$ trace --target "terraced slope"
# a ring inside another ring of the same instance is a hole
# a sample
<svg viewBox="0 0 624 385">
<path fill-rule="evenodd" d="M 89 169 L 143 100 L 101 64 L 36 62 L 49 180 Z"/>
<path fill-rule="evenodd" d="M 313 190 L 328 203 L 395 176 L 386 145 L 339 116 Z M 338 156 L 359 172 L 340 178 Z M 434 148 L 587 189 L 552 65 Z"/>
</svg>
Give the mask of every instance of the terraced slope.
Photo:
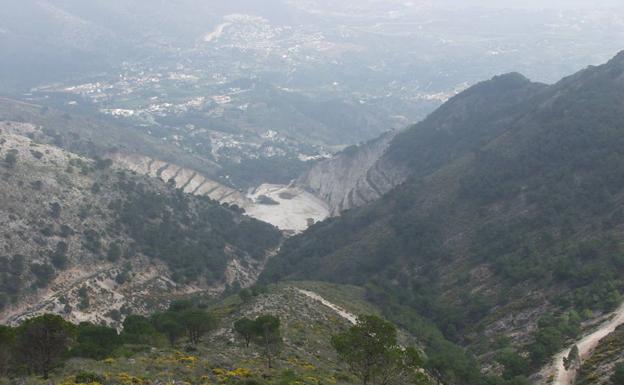
<svg viewBox="0 0 624 385">
<path fill-rule="evenodd" d="M 240 192 L 224 185 L 209 178 L 205 175 L 187 168 L 172 163 L 159 160 L 147 156 L 139 155 L 126 155 L 119 153 L 114 153 L 108 156 L 117 165 L 135 172 L 157 178 L 167 182 L 171 181 L 175 182 L 175 186 L 180 189 L 189 194 L 206 196 L 222 203 L 235 204 L 243 208 L 251 202 Z"/>
<path fill-rule="evenodd" d="M 285 185 L 263 184 L 245 193 L 219 183 L 199 172 L 174 164 L 139 155 L 123 155 L 118 152 L 107 156 L 119 167 L 173 183 L 175 187 L 189 194 L 208 197 L 219 202 L 234 205 L 244 210 L 246 215 L 273 225 L 288 234 L 293 234 L 301 232 L 308 228 L 311 224 L 322 221 L 329 216 L 328 206 L 324 201 L 305 189 L 296 185 Z"/>
</svg>

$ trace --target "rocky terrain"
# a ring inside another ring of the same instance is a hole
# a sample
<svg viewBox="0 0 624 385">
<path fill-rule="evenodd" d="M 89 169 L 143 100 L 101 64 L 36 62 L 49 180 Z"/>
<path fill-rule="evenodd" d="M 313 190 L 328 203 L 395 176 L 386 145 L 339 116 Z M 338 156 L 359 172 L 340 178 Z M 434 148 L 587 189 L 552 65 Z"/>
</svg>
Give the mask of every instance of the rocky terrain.
<svg viewBox="0 0 624 385">
<path fill-rule="evenodd" d="M 297 233 L 303 231 L 312 224 L 324 220 L 329 214 L 327 204 L 303 188 L 293 185 L 289 186 L 283 185 L 263 184 L 245 193 L 217 182 L 194 170 L 169 163 L 138 155 L 124 155 L 117 153 L 107 156 L 119 167 L 127 169 L 172 183 L 177 188 L 189 194 L 206 196 L 219 202 L 234 205 L 245 210 L 246 215 L 271 224 L 289 234 Z"/>
<path fill-rule="evenodd" d="M 189 194 L 206 196 L 223 203 L 235 204 L 243 208 L 247 203 L 247 199 L 243 194 L 232 188 L 224 185 L 211 179 L 197 171 L 164 161 L 151 158 L 147 156 L 134 154 L 128 155 L 117 153 L 113 153 L 106 157 L 110 159 L 119 167 L 133 171 L 137 173 L 160 179 L 166 182 L 173 181 L 176 187 Z"/>
<path fill-rule="evenodd" d="M 331 215 L 339 215 L 342 211 L 362 206 L 368 203 L 375 201 L 401 183 L 407 178 L 409 172 L 400 165 L 383 157 L 396 133 L 389 132 L 374 140 L 358 146 L 351 147 L 339 153 L 335 157 L 321 162 L 314 166 L 297 180 L 296 184 L 312 191 L 329 205 Z"/>
<path fill-rule="evenodd" d="M 180 279 L 171 263 L 163 259 L 164 255 L 151 253 L 141 247 L 142 241 L 138 234 L 127 228 L 129 222 L 123 218 L 123 210 L 129 210 L 135 202 L 134 193 L 141 200 L 159 197 L 174 199 L 176 192 L 163 182 L 109 167 L 109 163 L 103 159 L 93 160 L 32 139 L 39 131 L 38 127 L 30 124 L 5 121 L 0 124 L 0 229 L 0 322 L 14 323 L 33 314 L 47 312 L 63 313 L 68 319 L 116 325 L 130 312 L 146 313 L 162 307 L 173 298 L 196 292 L 219 293 L 233 285 L 246 287 L 252 284 L 271 250 L 245 246 L 237 240 L 238 234 L 225 235 L 221 253 L 223 261 L 215 265 L 212 278 Z M 241 219 L 240 214 L 221 207 L 216 203 L 187 201 L 181 210 L 192 218 L 193 210 L 214 210 L 214 215 L 221 215 L 225 221 L 219 226 L 237 226 L 228 217 L 245 226 L 277 233 L 270 226 Z M 206 229 L 205 237 L 215 237 L 213 230 Z M 157 217 L 146 217 L 144 227 Z M 274 234 L 274 247 L 280 234 Z M 161 205 L 160 200 L 153 200 L 152 204 Z M 161 209 L 170 210 L 167 202 Z"/>
</svg>

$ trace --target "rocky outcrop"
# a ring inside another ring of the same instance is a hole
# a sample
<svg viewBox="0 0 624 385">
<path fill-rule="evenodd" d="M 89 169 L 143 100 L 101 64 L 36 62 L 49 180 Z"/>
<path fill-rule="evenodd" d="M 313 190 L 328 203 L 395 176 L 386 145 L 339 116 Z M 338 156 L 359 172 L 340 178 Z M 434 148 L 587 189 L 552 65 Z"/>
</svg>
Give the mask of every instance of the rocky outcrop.
<svg viewBox="0 0 624 385">
<path fill-rule="evenodd" d="M 175 186 L 190 194 L 196 195 L 207 196 L 222 203 L 235 204 L 241 207 L 247 206 L 250 202 L 241 192 L 217 182 L 198 172 L 178 165 L 141 155 L 131 155 L 119 153 L 115 153 L 108 156 L 117 166 L 142 174 L 161 179 L 167 182 L 171 180 L 175 182 Z"/>
<path fill-rule="evenodd" d="M 408 175 L 407 169 L 387 159 L 384 155 L 396 133 L 389 132 L 374 140 L 361 145 L 348 148 L 331 159 L 319 163 L 297 181 L 298 185 L 311 191 L 327 202 L 332 216 L 337 216 L 343 211 L 375 201 L 395 187 L 405 181 Z"/>
</svg>

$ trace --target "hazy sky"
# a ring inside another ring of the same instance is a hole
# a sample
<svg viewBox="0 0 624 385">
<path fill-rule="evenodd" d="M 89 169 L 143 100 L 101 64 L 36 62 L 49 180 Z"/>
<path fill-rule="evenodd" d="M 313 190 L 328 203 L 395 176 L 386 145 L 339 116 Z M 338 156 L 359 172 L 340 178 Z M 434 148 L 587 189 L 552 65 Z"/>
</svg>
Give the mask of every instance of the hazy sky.
<svg viewBox="0 0 624 385">
<path fill-rule="evenodd" d="M 438 0 L 433 3 L 441 3 L 459 6 L 485 6 L 490 7 L 513 8 L 577 8 L 620 7 L 624 7 L 624 0 L 442 0 Z"/>
</svg>

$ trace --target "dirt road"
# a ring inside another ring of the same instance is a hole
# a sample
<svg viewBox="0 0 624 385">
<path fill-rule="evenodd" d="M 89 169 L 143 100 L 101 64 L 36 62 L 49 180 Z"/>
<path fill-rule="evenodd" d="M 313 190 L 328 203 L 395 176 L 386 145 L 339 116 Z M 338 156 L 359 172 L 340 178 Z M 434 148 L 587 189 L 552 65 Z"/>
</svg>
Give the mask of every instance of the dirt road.
<svg viewBox="0 0 624 385">
<path fill-rule="evenodd" d="M 585 336 L 575 343 L 579 350 L 579 354 L 582 362 L 589 357 L 602 338 L 613 332 L 616 328 L 624 323 L 624 304 L 614 312 L 610 318 L 606 321 L 595 331 Z M 574 369 L 566 370 L 563 363 L 563 358 L 567 356 L 574 345 L 559 353 L 555 358 L 553 364 L 555 367 L 553 385 L 572 385 L 577 375 L 577 371 Z"/>
</svg>

